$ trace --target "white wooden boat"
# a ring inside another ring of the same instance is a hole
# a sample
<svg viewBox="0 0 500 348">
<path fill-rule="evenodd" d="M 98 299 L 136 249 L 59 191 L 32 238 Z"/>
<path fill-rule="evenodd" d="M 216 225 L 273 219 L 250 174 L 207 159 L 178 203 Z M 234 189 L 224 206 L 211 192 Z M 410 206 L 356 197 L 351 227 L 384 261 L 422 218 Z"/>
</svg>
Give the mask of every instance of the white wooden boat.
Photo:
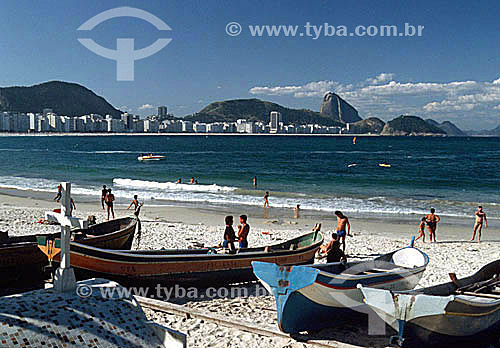
<svg viewBox="0 0 500 348">
<path fill-rule="evenodd" d="M 255 274 L 270 293 L 274 294 L 276 301 L 278 326 L 284 333 L 298 333 L 304 331 L 316 331 L 323 328 L 336 326 L 340 324 L 339 318 L 343 315 L 348 315 L 355 311 L 367 313 L 366 308 L 362 300 L 362 295 L 356 285 L 361 284 L 381 288 L 398 290 L 413 289 L 419 282 L 428 263 L 428 258 L 426 254 L 413 247 L 406 247 L 368 261 L 349 262 L 345 265 L 341 263 L 333 263 L 286 267 L 264 262 L 252 262 Z"/>
<path fill-rule="evenodd" d="M 392 291 L 360 287 L 365 303 L 372 309 L 388 324 L 398 331 L 399 335 L 390 339 L 392 344 L 401 347 L 500 347 L 500 259 L 485 266 L 475 274 L 469 277 L 458 280 L 453 276 L 451 282 L 426 288 L 409 291 Z"/>
</svg>

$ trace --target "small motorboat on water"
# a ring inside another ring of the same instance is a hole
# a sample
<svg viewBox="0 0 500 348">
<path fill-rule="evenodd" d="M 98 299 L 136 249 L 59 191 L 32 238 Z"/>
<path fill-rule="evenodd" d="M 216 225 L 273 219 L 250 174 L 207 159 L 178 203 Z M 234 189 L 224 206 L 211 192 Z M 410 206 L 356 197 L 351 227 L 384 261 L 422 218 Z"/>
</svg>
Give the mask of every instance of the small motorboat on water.
<svg viewBox="0 0 500 348">
<path fill-rule="evenodd" d="M 161 155 L 145 154 L 140 154 L 142 155 L 138 157 L 137 160 L 142 161 L 153 161 L 162 160 L 166 158 L 166 157 Z"/>
<path fill-rule="evenodd" d="M 391 166 L 391 164 L 385 163 L 379 163 L 380 168 L 381 167 L 390 168 Z"/>
</svg>

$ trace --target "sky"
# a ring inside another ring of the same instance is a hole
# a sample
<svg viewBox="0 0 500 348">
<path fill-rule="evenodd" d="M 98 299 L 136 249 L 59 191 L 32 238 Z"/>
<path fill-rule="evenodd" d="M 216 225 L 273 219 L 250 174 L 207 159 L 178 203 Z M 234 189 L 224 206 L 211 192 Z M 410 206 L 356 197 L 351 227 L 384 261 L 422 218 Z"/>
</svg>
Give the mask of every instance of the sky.
<svg viewBox="0 0 500 348">
<path fill-rule="evenodd" d="M 258 98 L 294 108 L 303 108 L 319 111 L 323 94 L 332 90 L 355 107 L 363 118 L 378 117 L 386 121 L 403 114 L 414 115 L 439 121 L 450 120 L 464 129 L 490 129 L 500 125 L 500 3 L 495 1 L 388 1 L 384 0 L 316 1 L 186 1 L 161 0 L 149 1 L 1 0 L 0 8 L 0 86 L 31 85 L 53 80 L 76 82 L 104 97 L 116 108 L 144 116 L 155 113 L 156 106 L 166 105 L 175 116 L 182 116 L 196 112 L 213 101 L 241 98 Z M 99 45 L 115 51 L 118 38 L 133 38 L 136 51 L 148 46 L 161 38 L 171 38 L 170 42 L 157 53 L 134 62 L 134 81 L 117 81 L 117 61 L 97 55 L 79 42 L 78 38 L 90 38 Z M 145 10 L 170 26 L 171 30 L 160 30 L 141 18 L 121 17 L 108 19 L 88 31 L 76 30 L 86 21 L 104 11 L 125 6 Z M 423 26 L 420 36 L 343 35 L 342 27 L 352 34 L 358 26 L 373 26 L 378 32 L 383 25 L 396 26 L 399 32 L 404 32 L 406 22 L 413 27 Z M 252 35 L 252 28 L 257 25 L 298 26 L 297 35 Z M 336 35 L 325 35 L 325 23 L 336 29 Z M 239 30 L 231 22 L 237 22 L 242 30 L 238 35 L 233 35 Z"/>
</svg>

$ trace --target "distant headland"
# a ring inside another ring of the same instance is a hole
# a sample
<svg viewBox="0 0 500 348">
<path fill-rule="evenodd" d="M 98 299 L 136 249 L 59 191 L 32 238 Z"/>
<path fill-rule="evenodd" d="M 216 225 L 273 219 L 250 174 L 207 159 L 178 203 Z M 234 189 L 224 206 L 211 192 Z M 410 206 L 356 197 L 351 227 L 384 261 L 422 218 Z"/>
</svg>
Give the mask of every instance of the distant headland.
<svg viewBox="0 0 500 348">
<path fill-rule="evenodd" d="M 465 132 L 449 121 L 439 123 L 431 119 L 425 120 L 417 116 L 402 115 L 386 123 L 379 118 L 374 117 L 362 119 L 355 107 L 333 92 L 327 92 L 322 99 L 320 112 L 304 109 L 293 109 L 274 103 L 257 99 L 239 99 L 213 102 L 194 114 L 179 117 L 169 114 L 165 106 L 159 107 L 157 114 L 141 119 L 137 116 L 119 110 L 89 89 L 78 84 L 59 81 L 51 81 L 27 87 L 20 86 L 0 88 L 0 131 L 22 133 L 104 133 L 236 133 L 259 134 L 265 133 L 278 134 L 338 134 L 415 135 L 454 136 L 479 135 L 500 136 L 500 126 L 492 130 L 473 132 Z"/>
</svg>

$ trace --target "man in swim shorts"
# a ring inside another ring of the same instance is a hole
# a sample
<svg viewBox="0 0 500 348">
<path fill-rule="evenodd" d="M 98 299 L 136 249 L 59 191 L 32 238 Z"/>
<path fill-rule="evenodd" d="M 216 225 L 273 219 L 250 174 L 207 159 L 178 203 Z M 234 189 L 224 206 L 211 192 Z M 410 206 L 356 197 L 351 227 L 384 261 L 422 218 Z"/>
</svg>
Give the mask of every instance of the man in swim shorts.
<svg viewBox="0 0 500 348">
<path fill-rule="evenodd" d="M 486 214 L 483 210 L 483 206 L 478 206 L 478 208 L 474 213 L 475 218 L 475 222 L 473 228 L 473 235 L 471 241 L 474 241 L 476 233 L 477 231 L 478 233 L 478 242 L 482 241 L 481 240 L 481 235 L 483 224 L 484 222 L 484 227 L 487 228 L 487 221 Z"/>
<path fill-rule="evenodd" d="M 337 216 L 337 231 L 336 231 L 338 238 L 342 240 L 342 251 L 345 252 L 345 239 L 346 235 L 352 236 L 350 234 L 350 223 L 347 217 L 340 211 L 335 211 L 335 215 Z"/>
</svg>

